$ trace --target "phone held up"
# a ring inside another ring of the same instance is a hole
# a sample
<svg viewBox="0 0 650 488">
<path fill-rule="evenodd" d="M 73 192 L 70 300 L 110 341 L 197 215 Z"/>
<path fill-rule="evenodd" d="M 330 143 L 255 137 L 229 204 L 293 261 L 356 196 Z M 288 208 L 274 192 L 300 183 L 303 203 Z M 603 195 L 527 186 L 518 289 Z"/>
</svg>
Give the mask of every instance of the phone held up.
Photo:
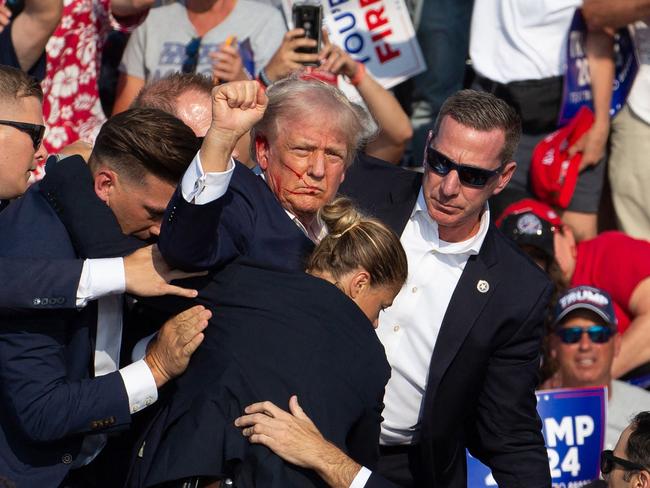
<svg viewBox="0 0 650 488">
<path fill-rule="evenodd" d="M 304 29 L 306 38 L 317 40 L 317 46 L 310 48 L 299 48 L 295 51 L 303 53 L 312 54 L 320 53 L 322 38 L 322 7 L 319 2 L 298 2 L 293 4 L 292 11 L 293 23 L 295 28 L 300 28 Z M 317 63 L 305 63 L 306 65 L 317 66 Z"/>
</svg>

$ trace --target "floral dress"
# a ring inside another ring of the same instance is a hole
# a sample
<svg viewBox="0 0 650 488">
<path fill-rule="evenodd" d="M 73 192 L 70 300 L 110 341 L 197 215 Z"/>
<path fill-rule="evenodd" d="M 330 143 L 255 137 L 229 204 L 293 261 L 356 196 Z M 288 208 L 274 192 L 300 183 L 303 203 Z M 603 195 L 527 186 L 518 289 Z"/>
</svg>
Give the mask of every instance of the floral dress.
<svg viewBox="0 0 650 488">
<path fill-rule="evenodd" d="M 101 52 L 111 26 L 109 12 L 109 0 L 64 0 L 64 8 L 61 22 L 47 44 L 47 66 L 46 77 L 43 81 L 44 99 L 44 114 L 47 130 L 44 142 L 48 153 L 55 153 L 63 147 L 80 139 L 92 143 L 106 118 L 102 110 L 99 95 L 98 80 L 101 63 Z"/>
</svg>

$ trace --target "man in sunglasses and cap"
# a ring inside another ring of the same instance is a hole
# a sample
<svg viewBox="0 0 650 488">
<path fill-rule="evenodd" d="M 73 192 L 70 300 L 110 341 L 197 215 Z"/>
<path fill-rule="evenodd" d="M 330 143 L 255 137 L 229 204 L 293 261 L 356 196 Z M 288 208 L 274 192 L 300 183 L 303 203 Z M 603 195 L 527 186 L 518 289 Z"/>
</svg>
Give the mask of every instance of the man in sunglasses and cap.
<svg viewBox="0 0 650 488">
<path fill-rule="evenodd" d="M 650 393 L 640 388 L 612 378 L 611 369 L 614 358 L 619 354 L 621 341 L 620 335 L 617 330 L 617 321 L 612 300 L 609 294 L 603 290 L 588 286 L 579 286 L 568 290 L 559 297 L 554 314 L 553 329 L 550 341 L 550 356 L 557 364 L 561 387 L 572 388 L 607 386 L 609 395 L 605 441 L 605 447 L 612 449 L 621 433 L 627 425 L 630 417 L 643 405 L 650 405 Z"/>
</svg>

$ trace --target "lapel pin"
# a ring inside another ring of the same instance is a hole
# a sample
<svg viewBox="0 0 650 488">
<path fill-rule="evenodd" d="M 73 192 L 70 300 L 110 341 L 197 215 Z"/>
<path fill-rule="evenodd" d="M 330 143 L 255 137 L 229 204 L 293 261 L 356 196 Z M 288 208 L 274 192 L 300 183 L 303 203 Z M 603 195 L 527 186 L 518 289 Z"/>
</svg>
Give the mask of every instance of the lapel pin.
<svg viewBox="0 0 650 488">
<path fill-rule="evenodd" d="M 485 280 L 479 280 L 477 283 L 477 290 L 481 293 L 486 293 L 488 292 L 490 287 L 488 282 Z"/>
</svg>

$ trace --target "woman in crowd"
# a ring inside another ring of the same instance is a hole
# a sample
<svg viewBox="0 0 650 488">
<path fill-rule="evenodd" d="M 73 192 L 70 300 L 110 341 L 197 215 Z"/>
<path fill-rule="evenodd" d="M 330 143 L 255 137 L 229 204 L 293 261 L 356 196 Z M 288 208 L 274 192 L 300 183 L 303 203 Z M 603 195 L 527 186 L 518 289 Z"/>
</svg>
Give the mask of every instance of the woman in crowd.
<svg viewBox="0 0 650 488">
<path fill-rule="evenodd" d="M 378 221 L 360 216 L 348 199 L 338 199 L 320 211 L 329 231 L 308 260 L 307 273 L 275 271 L 241 264 L 230 265 L 201 292 L 199 300 L 213 310 L 213 318 L 205 333 L 205 339 L 185 374 L 171 390 L 137 446 L 138 453 L 131 473 L 130 486 L 181 486 L 191 478 L 193 482 L 207 483 L 228 477 L 233 478 L 237 487 L 256 486 L 322 486 L 315 473 L 287 464 L 263 447 L 250 445 L 233 423 L 247 404 L 266 399 L 285 405 L 291 395 L 298 394 L 302 405 L 326 437 L 364 465 L 372 466 L 378 442 L 383 393 L 390 371 L 383 349 L 374 332 L 380 310 L 390 305 L 407 277 L 407 261 L 398 237 Z"/>
</svg>

